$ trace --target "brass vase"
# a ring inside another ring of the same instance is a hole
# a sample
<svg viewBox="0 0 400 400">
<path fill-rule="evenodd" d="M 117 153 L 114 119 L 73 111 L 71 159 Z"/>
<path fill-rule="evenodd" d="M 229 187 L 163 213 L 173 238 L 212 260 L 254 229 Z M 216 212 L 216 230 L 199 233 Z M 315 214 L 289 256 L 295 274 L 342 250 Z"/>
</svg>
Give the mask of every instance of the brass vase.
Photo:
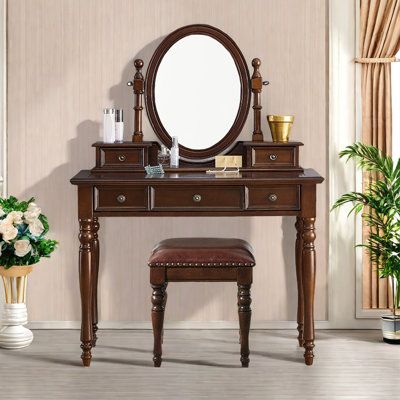
<svg viewBox="0 0 400 400">
<path fill-rule="evenodd" d="M 282 142 L 284 143 L 289 141 L 290 131 L 294 120 L 294 116 L 286 115 L 288 116 L 276 115 L 267 115 L 267 119 L 271 132 L 273 142 Z"/>
</svg>

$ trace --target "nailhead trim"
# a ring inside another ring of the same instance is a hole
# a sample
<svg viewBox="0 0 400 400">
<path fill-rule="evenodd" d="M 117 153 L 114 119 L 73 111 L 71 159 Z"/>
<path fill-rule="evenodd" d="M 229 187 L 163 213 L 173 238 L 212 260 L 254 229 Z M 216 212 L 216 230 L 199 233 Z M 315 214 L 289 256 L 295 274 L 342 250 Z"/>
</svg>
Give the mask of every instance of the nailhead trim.
<svg viewBox="0 0 400 400">
<path fill-rule="evenodd" d="M 171 267 L 178 266 L 187 267 L 185 266 L 193 267 L 191 266 L 197 267 L 202 266 L 202 267 L 206 266 L 217 267 L 229 267 L 242 266 L 251 267 L 255 266 L 255 263 L 237 263 L 233 262 L 229 263 L 188 263 L 162 263 L 156 262 L 158 263 L 148 263 L 149 268 L 150 267 Z"/>
</svg>

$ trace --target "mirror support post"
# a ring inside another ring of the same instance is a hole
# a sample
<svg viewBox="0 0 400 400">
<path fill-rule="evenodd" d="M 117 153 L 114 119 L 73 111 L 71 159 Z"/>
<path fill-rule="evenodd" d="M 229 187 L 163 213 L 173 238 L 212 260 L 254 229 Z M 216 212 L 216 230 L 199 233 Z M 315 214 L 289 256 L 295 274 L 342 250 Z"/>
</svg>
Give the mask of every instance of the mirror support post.
<svg viewBox="0 0 400 400">
<path fill-rule="evenodd" d="M 144 87 L 144 78 L 141 71 L 144 65 L 143 60 L 139 59 L 134 60 L 134 65 L 136 69 L 133 82 L 132 81 L 128 82 L 128 86 L 133 86 L 134 98 L 135 98 L 134 113 L 134 132 L 132 137 L 132 141 L 136 143 L 143 143 L 142 120 L 143 101 Z"/>
<path fill-rule="evenodd" d="M 261 93 L 263 84 L 261 75 L 259 69 L 261 62 L 257 57 L 252 60 L 252 65 L 254 69 L 251 79 L 251 89 L 253 93 L 253 100 L 254 120 L 254 128 L 252 136 L 252 141 L 257 142 L 261 142 L 264 140 L 263 135 L 261 128 L 261 108 L 262 110 L 261 101 Z"/>
</svg>

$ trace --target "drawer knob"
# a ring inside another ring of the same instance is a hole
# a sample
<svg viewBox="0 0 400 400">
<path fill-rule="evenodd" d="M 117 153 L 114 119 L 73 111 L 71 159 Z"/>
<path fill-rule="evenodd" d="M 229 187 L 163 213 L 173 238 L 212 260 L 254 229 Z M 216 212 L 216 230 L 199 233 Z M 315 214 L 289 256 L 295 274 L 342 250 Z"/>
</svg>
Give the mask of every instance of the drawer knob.
<svg viewBox="0 0 400 400">
<path fill-rule="evenodd" d="M 271 202 L 275 202 L 278 198 L 278 197 L 277 195 L 273 193 L 274 194 L 270 194 L 268 197 L 268 198 Z"/>
<path fill-rule="evenodd" d="M 275 154 L 270 154 L 269 157 L 270 160 L 273 161 L 277 160 L 278 156 Z"/>
<path fill-rule="evenodd" d="M 193 201 L 196 202 L 200 202 L 202 198 L 200 194 L 196 194 L 194 195 L 193 196 Z"/>
<path fill-rule="evenodd" d="M 120 155 L 119 154 L 118 159 L 120 162 L 124 162 L 126 160 L 126 156 L 124 155 Z"/>
<path fill-rule="evenodd" d="M 122 194 L 121 194 L 117 196 L 117 201 L 120 203 L 124 203 L 126 200 L 126 196 Z"/>
</svg>

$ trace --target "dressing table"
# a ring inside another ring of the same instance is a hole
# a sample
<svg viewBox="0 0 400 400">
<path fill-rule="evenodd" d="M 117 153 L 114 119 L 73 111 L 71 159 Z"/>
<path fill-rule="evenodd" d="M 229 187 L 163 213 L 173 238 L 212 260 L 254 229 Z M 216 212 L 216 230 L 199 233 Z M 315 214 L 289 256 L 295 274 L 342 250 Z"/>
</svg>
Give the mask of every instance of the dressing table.
<svg viewBox="0 0 400 400">
<path fill-rule="evenodd" d="M 299 154 L 302 143 L 297 142 L 277 143 L 265 141 L 261 126 L 261 104 L 260 99 L 263 82 L 259 71 L 261 63 L 257 58 L 252 61 L 253 73 L 250 77 L 246 62 L 236 43 L 222 31 L 207 25 L 191 25 L 176 30 L 166 37 L 155 51 L 148 65 L 146 77 L 142 75 L 143 60 L 135 60 L 136 71 L 133 81 L 127 84 L 133 88 L 135 121 L 132 141 L 120 143 L 95 142 L 95 167 L 91 170 L 82 170 L 70 180 L 78 188 L 78 215 L 80 230 L 79 269 L 82 312 L 81 341 L 83 366 L 90 366 L 92 348 L 96 346 L 98 317 L 97 302 L 97 285 L 99 270 L 99 218 L 119 216 L 123 217 L 204 216 L 226 217 L 235 216 L 296 216 L 296 268 L 298 295 L 298 343 L 305 348 L 304 358 L 307 365 L 313 364 L 314 327 L 315 251 L 316 185 L 324 180 L 314 169 L 303 169 L 299 163 Z M 145 175 L 144 166 L 157 164 L 157 153 L 160 147 L 160 142 L 145 141 L 142 126 L 143 96 L 150 123 L 161 143 L 170 148 L 172 135 L 179 138 L 181 159 L 179 168 L 166 168 L 163 175 Z M 214 167 L 214 157 L 221 154 L 242 156 L 243 166 L 237 174 L 210 174 L 206 171 Z M 235 141 L 241 132 L 249 112 L 251 97 L 253 97 L 254 128 L 251 142 Z"/>
</svg>

